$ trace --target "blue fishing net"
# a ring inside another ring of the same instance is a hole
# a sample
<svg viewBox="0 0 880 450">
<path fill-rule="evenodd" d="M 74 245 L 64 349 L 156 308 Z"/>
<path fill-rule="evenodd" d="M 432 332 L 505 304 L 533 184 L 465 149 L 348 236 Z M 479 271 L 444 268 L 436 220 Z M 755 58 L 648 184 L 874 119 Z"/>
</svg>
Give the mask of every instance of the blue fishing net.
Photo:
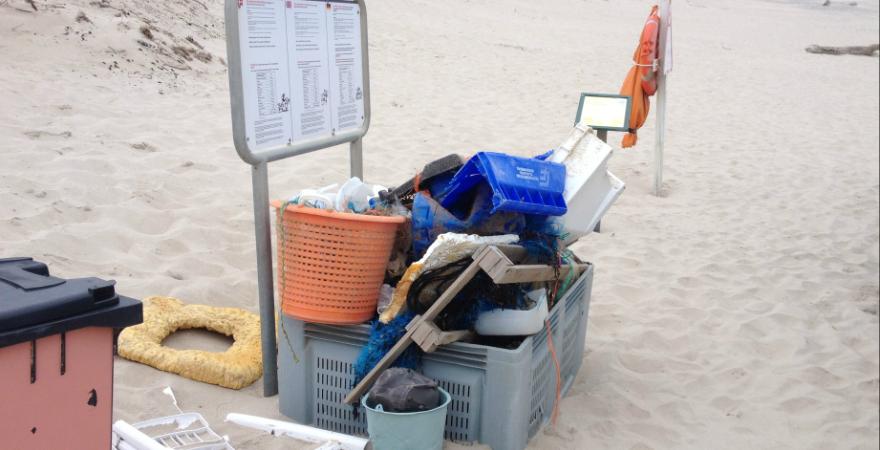
<svg viewBox="0 0 880 450">
<path fill-rule="evenodd" d="M 410 312 L 404 312 L 387 324 L 383 324 L 376 319 L 371 324 L 370 336 L 367 344 L 363 347 L 354 367 L 355 375 L 354 385 L 358 384 L 378 363 L 390 350 L 394 345 L 406 332 L 406 326 L 415 315 Z M 421 349 L 414 343 L 407 348 L 390 367 L 400 367 L 413 369 L 417 367 L 422 354 Z"/>
</svg>

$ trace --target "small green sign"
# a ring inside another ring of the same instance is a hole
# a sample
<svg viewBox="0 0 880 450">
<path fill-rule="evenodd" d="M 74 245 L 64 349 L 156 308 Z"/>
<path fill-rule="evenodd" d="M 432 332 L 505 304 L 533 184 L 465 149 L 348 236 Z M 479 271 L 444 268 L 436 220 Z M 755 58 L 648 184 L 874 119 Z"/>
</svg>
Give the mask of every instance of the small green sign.
<svg viewBox="0 0 880 450">
<path fill-rule="evenodd" d="M 582 93 L 580 99 L 575 121 L 575 124 L 585 121 L 587 125 L 597 130 L 622 131 L 629 131 L 629 120 L 632 106 L 630 97 L 610 94 Z"/>
</svg>

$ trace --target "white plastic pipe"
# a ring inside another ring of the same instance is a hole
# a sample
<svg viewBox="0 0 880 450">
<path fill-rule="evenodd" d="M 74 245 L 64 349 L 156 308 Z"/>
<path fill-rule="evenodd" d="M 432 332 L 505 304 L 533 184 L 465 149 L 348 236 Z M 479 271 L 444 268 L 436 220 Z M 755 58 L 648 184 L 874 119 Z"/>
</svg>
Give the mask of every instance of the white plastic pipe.
<svg viewBox="0 0 880 450">
<path fill-rule="evenodd" d="M 344 447 L 340 444 L 336 442 L 328 442 L 313 450 L 345 450 L 345 447 Z"/>
<path fill-rule="evenodd" d="M 119 420 L 113 424 L 112 429 L 119 437 L 120 441 L 116 447 L 120 450 L 168 450 L 168 448 L 160 444 L 125 421 Z"/>
<path fill-rule="evenodd" d="M 243 414 L 231 413 L 226 416 L 226 421 L 250 428 L 265 431 L 275 435 L 282 435 L 313 443 L 338 443 L 341 450 L 364 450 L 370 442 L 366 439 L 303 425 Z"/>
</svg>

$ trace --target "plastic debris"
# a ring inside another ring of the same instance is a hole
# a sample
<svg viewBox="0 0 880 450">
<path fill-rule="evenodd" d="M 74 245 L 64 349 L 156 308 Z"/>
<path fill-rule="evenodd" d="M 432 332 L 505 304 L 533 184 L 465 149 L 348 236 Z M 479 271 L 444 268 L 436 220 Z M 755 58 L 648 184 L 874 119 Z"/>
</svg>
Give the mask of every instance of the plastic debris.
<svg viewBox="0 0 880 450">
<path fill-rule="evenodd" d="M 380 404 L 384 412 L 413 412 L 430 410 L 439 406 L 441 398 L 437 382 L 425 376 L 410 369 L 400 368 L 391 368 L 384 371 L 379 377 L 369 392 L 367 399 L 367 405 L 372 408 L 377 408 Z"/>
<path fill-rule="evenodd" d="M 355 385 L 386 356 L 398 340 L 406 334 L 406 327 L 414 316 L 409 312 L 404 312 L 385 324 L 376 319 L 372 324 L 368 341 L 362 348 L 354 367 Z M 391 365 L 395 367 L 415 368 L 421 356 L 421 350 L 416 346 L 409 346 Z"/>
<path fill-rule="evenodd" d="M 222 437 L 215 432 L 201 414 L 195 413 L 183 413 L 176 415 L 147 420 L 133 424 L 120 420 L 113 424 L 112 450 L 157 450 L 161 449 L 202 450 L 234 450 L 226 437 Z"/>
<path fill-rule="evenodd" d="M 181 414 L 152 419 L 132 424 L 119 420 L 113 424 L 112 433 L 111 450 L 163 450 L 170 449 L 193 450 L 235 450 L 228 442 L 228 436 L 220 436 L 210 428 L 204 417 L 197 413 L 186 413 L 181 410 L 175 395 L 170 386 L 166 386 L 161 393 L 170 397 L 175 408 Z M 148 435 L 148 430 L 153 430 Z"/>
<path fill-rule="evenodd" d="M 175 408 L 182 414 L 183 412 L 179 406 L 175 395 L 173 391 L 170 386 L 166 386 L 163 390 L 162 393 L 169 396 L 172 400 L 172 402 Z"/>
<path fill-rule="evenodd" d="M 532 302 L 532 307 L 526 310 L 510 309 L 495 309 L 481 313 L 474 326 L 476 332 L 481 335 L 492 336 L 523 336 L 535 334 L 540 332 L 549 313 L 547 302 L 547 289 L 538 289 L 530 292 L 526 295 Z"/>
<path fill-rule="evenodd" d="M 461 204 L 467 193 L 482 183 L 487 183 L 493 191 L 491 212 L 505 211 L 552 216 L 558 216 L 566 213 L 566 206 L 563 196 L 565 185 L 565 166 L 559 163 L 532 158 L 526 158 L 495 152 L 479 152 L 471 158 L 451 180 L 441 202 L 441 206 L 452 210 L 457 204 Z"/>
<path fill-rule="evenodd" d="M 303 205 L 321 209 L 335 209 L 336 195 L 339 189 L 339 184 L 335 183 L 319 189 L 304 189 L 296 196 L 290 200 L 290 203 Z"/>
<path fill-rule="evenodd" d="M 565 233 L 565 243 L 569 244 L 593 231 L 601 219 L 625 188 L 625 184 L 605 168 L 612 153 L 612 147 L 598 138 L 590 127 L 584 124 L 578 124 L 566 139 L 548 159 L 565 165 L 566 169 L 564 198 L 568 208 L 567 214 L 557 220 L 561 223 Z"/>
<path fill-rule="evenodd" d="M 226 416 L 226 421 L 245 427 L 268 432 L 274 436 L 285 436 L 311 443 L 323 443 L 320 450 L 365 450 L 370 442 L 364 438 L 338 433 L 304 425 L 238 413 L 231 413 Z"/>
<path fill-rule="evenodd" d="M 379 299 L 377 306 L 377 313 L 380 314 L 384 312 L 388 308 L 391 303 L 392 298 L 394 290 L 394 288 L 387 284 L 383 284 L 380 289 Z"/>
<path fill-rule="evenodd" d="M 517 243 L 519 239 L 518 235 L 484 236 L 459 234 L 455 233 L 446 233 L 437 237 L 420 260 L 410 265 L 395 289 L 391 305 L 380 316 L 380 322 L 387 323 L 399 314 L 406 304 L 407 293 L 412 284 L 424 271 L 438 268 L 472 255 L 477 249 L 484 245 L 500 245 Z"/>
<path fill-rule="evenodd" d="M 373 200 L 378 197 L 380 192 L 388 189 L 382 186 L 365 183 L 357 177 L 352 177 L 340 186 L 339 184 L 333 184 L 317 189 L 306 189 L 290 199 L 288 203 L 323 209 L 330 209 L 343 212 L 363 213 L 372 208 Z"/>
<path fill-rule="evenodd" d="M 395 188 L 390 192 L 398 198 L 411 201 L 413 196 L 418 192 L 429 192 L 432 196 L 436 196 L 444 191 L 448 183 L 464 163 L 463 159 L 458 154 L 451 154 L 444 157 L 428 163 L 417 176 Z"/>
<path fill-rule="evenodd" d="M 372 446 L 376 449 L 401 450 L 441 450 L 444 446 L 444 431 L 447 420 L 447 412 L 450 408 L 451 398 L 450 394 L 441 388 L 437 388 L 442 399 L 437 407 L 424 411 L 417 411 L 402 413 L 385 411 L 381 403 L 374 408 L 368 405 L 369 395 L 361 398 L 360 403 L 366 414 L 368 432 Z M 457 418 L 454 414 L 450 419 L 450 423 L 456 423 Z"/>
<path fill-rule="evenodd" d="M 335 199 L 335 210 L 343 212 L 348 212 L 363 213 L 370 208 L 370 199 L 378 196 L 380 191 L 387 190 L 382 186 L 366 184 L 356 177 L 347 180 L 340 188 Z"/>
<path fill-rule="evenodd" d="M 412 244 L 414 257 L 419 258 L 438 236 L 446 232 L 481 235 L 518 234 L 525 230 L 527 225 L 527 217 L 521 213 L 500 211 L 496 213 L 491 213 L 493 197 L 491 189 L 486 185 L 480 185 L 474 189 L 472 199 L 462 200 L 466 205 L 456 205 L 456 211 L 447 210 L 434 199 L 421 193 L 416 194 L 413 204 L 412 221 Z"/>
</svg>

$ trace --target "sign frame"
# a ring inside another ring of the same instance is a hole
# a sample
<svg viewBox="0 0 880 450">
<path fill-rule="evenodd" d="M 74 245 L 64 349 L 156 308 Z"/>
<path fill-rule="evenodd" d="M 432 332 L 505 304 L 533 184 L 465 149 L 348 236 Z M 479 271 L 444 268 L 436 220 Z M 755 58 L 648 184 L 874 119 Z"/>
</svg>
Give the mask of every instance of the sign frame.
<svg viewBox="0 0 880 450">
<path fill-rule="evenodd" d="M 371 116 L 367 14 L 365 0 L 323 0 L 324 4 L 334 3 L 357 4 L 360 12 L 360 44 L 363 84 L 364 119 L 360 127 L 300 141 L 256 151 L 251 150 L 246 139 L 244 84 L 241 63 L 242 59 L 239 22 L 239 9 L 246 0 L 226 0 L 224 9 L 226 26 L 227 61 L 234 146 L 240 158 L 251 167 L 259 307 L 261 330 L 261 347 L 263 370 L 263 395 L 267 397 L 276 395 L 278 391 L 277 345 L 275 324 L 276 316 L 272 253 L 271 218 L 269 202 L 268 163 L 346 143 L 350 143 L 350 176 L 363 178 L 363 160 L 362 139 L 369 129 Z"/>
<path fill-rule="evenodd" d="M 360 33 L 363 85 L 364 119 L 360 127 L 347 130 L 327 136 L 321 136 L 307 139 L 287 145 L 277 146 L 267 149 L 255 151 L 251 149 L 246 140 L 246 132 L 244 95 L 244 83 L 242 73 L 242 53 L 238 11 L 244 0 L 226 0 L 225 5 L 227 52 L 227 66 L 231 104 L 233 136 L 235 148 L 241 159 L 251 165 L 270 162 L 319 150 L 329 147 L 356 141 L 363 137 L 369 129 L 371 116 L 367 18 L 366 7 L 363 0 L 323 0 L 324 3 L 342 3 L 358 5 L 360 10 Z"/>
<path fill-rule="evenodd" d="M 627 96 L 612 94 L 594 93 L 588 92 L 582 92 L 580 98 L 575 120 L 575 124 L 580 123 L 584 105 L 587 97 L 616 98 L 627 99 L 626 113 L 623 127 L 604 127 L 588 124 L 592 128 L 596 130 L 613 131 L 618 131 L 625 132 L 629 131 L 629 124 L 632 105 L 632 100 L 630 96 Z"/>
</svg>

